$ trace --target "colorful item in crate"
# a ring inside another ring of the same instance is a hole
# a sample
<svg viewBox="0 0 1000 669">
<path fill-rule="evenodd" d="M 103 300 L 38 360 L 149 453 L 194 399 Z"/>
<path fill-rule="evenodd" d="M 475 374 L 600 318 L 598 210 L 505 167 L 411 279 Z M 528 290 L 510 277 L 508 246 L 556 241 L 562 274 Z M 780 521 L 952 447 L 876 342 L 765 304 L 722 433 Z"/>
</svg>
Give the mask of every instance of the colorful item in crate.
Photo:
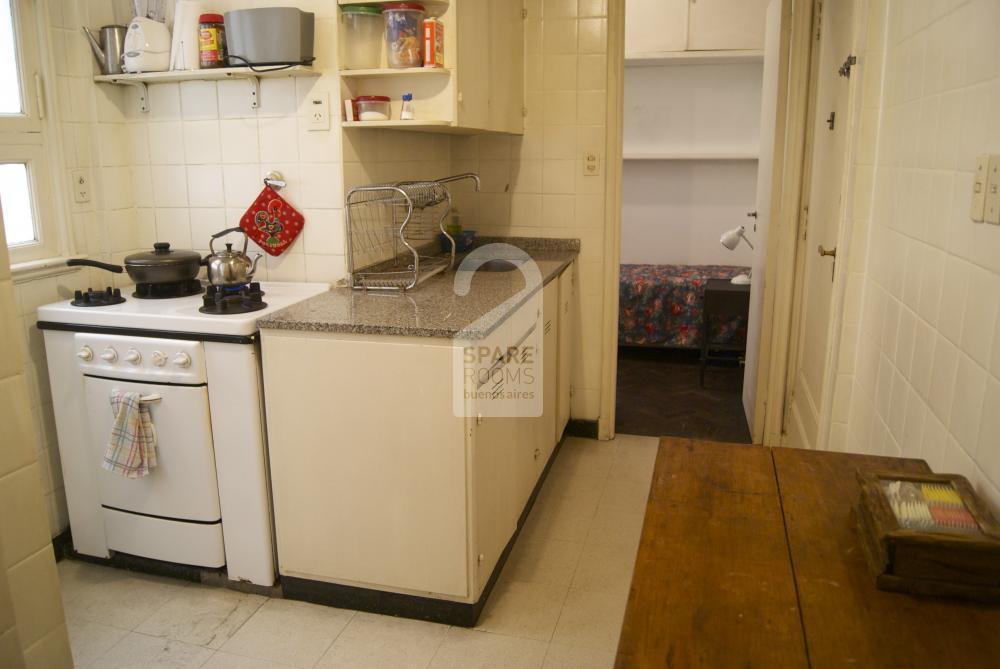
<svg viewBox="0 0 1000 669">
<path fill-rule="evenodd" d="M 424 5 L 412 2 L 390 2 L 382 4 L 387 48 L 387 61 L 390 68 L 422 67 L 423 63 L 423 33 L 422 26 L 425 13 Z"/>
<path fill-rule="evenodd" d="M 266 185 L 260 194 L 240 220 L 240 226 L 251 240 L 272 256 L 280 255 L 292 244 L 301 231 L 305 222 L 303 216 L 285 200 L 270 185 Z"/>
<path fill-rule="evenodd" d="M 968 511 L 954 487 L 947 483 L 933 483 L 883 479 L 881 482 L 886 498 L 901 528 L 943 532 L 978 533 L 979 529 L 974 518 Z"/>
</svg>

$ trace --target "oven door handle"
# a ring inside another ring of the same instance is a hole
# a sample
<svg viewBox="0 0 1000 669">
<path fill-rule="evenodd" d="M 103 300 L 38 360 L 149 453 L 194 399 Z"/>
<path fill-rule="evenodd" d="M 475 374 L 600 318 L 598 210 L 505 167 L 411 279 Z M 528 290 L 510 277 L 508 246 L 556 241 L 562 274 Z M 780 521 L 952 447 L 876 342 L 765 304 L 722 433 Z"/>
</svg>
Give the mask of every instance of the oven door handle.
<svg viewBox="0 0 1000 669">
<path fill-rule="evenodd" d="M 140 396 L 139 401 L 142 403 L 147 403 L 158 402 L 162 400 L 162 396 L 159 394 L 151 394 L 149 395 Z"/>
</svg>

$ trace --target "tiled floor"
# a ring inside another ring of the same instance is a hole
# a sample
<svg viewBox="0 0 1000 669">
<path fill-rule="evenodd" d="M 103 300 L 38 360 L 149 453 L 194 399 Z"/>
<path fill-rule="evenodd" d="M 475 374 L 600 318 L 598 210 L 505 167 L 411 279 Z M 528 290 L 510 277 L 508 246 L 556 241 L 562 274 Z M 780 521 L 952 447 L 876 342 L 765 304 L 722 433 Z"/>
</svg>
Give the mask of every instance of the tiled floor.
<svg viewBox="0 0 1000 669">
<path fill-rule="evenodd" d="M 656 438 L 619 436 L 613 443 L 567 438 L 476 629 L 471 630 L 265 597 L 125 572 L 78 562 L 61 561 L 59 569 L 74 658 L 78 668 L 180 668 L 235 669 L 365 667 L 403 668 L 408 667 L 536 667 L 581 669 L 612 666 L 637 549 L 657 445 Z"/>
</svg>

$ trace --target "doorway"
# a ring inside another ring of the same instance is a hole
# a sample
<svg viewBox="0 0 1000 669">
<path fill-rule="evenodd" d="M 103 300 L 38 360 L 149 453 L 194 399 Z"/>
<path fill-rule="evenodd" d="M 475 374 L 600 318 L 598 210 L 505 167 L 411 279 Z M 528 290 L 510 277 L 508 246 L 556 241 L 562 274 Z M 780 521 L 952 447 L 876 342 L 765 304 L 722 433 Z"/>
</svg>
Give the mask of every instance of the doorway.
<svg viewBox="0 0 1000 669">
<path fill-rule="evenodd" d="M 719 1 L 630 0 L 626 1 L 621 229 L 615 431 L 633 434 L 685 437 L 751 443 L 769 206 L 776 106 L 778 43 L 782 0 L 741 2 L 739 12 L 723 12 Z"/>
</svg>

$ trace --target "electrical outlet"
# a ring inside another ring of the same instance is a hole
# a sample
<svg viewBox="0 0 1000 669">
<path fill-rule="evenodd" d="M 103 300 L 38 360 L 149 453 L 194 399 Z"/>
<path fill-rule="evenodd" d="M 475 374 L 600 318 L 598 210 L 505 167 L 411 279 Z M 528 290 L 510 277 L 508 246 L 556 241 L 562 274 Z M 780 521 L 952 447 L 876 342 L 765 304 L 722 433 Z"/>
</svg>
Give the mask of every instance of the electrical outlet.
<svg viewBox="0 0 1000 669">
<path fill-rule="evenodd" d="M 601 169 L 599 155 L 596 151 L 585 151 L 583 155 L 583 176 L 599 176 Z"/>
<path fill-rule="evenodd" d="M 986 190 L 984 218 L 985 222 L 997 225 L 1000 225 L 1000 155 L 994 154 L 989 156 L 988 170 L 988 174 L 986 182 Z"/>
<path fill-rule="evenodd" d="M 975 222 L 983 222 L 985 211 L 986 190 L 987 186 L 989 159 L 989 155 L 984 154 L 977 156 L 974 178 L 972 197 L 970 208 L 970 218 Z"/>
<path fill-rule="evenodd" d="M 89 173 L 85 170 L 75 170 L 71 172 L 71 177 L 74 202 L 78 204 L 90 203 L 91 199 Z"/>
<path fill-rule="evenodd" d="M 309 99 L 307 103 L 308 127 L 309 131 L 321 131 L 330 129 L 330 120 L 329 97 L 327 93 L 319 93 Z"/>
</svg>

